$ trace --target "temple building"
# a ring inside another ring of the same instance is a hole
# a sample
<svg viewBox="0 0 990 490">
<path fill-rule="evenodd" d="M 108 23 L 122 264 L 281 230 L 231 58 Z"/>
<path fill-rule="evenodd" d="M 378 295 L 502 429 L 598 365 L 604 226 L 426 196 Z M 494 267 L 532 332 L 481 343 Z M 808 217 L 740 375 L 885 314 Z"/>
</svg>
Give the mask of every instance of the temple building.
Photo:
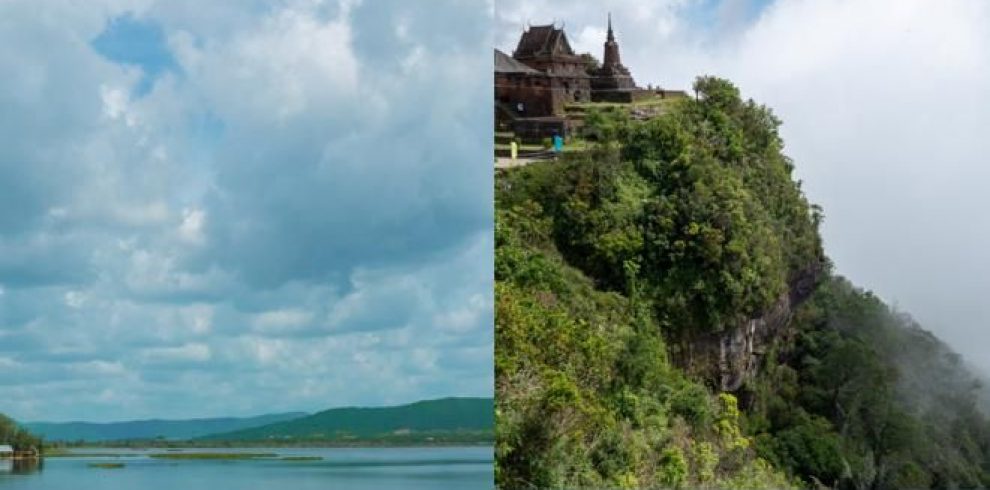
<svg viewBox="0 0 990 490">
<path fill-rule="evenodd" d="M 587 102 L 592 100 L 591 77 L 588 72 L 586 60 L 573 51 L 562 28 L 558 28 L 553 25 L 530 26 L 522 35 L 516 48 L 511 57 L 495 49 L 495 91 L 497 100 L 508 105 L 509 109 L 520 117 L 534 117 L 560 115 L 564 113 L 565 104 L 573 102 Z"/>
<path fill-rule="evenodd" d="M 566 136 L 580 122 L 567 117 L 568 106 L 576 103 L 599 102 L 620 102 L 629 103 L 642 98 L 664 95 L 664 91 L 638 88 L 629 69 L 623 65 L 609 14 L 607 33 L 601 66 L 595 66 L 593 56 L 576 54 L 570 45 L 564 30 L 553 25 L 530 26 L 522 34 L 515 50 L 511 56 L 496 49 L 494 53 L 495 112 L 496 128 L 504 130 L 511 129 L 515 134 L 527 139 L 537 139 L 555 134 Z"/>
</svg>

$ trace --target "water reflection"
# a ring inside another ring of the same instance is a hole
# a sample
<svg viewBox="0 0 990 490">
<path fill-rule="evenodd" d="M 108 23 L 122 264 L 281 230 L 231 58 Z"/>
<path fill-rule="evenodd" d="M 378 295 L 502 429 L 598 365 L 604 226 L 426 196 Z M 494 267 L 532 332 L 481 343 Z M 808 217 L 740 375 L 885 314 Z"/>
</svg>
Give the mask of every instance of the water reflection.
<svg viewBox="0 0 990 490">
<path fill-rule="evenodd" d="M 0 474 L 10 474 L 21 475 L 30 474 L 42 471 L 43 467 L 43 459 L 39 458 L 22 458 L 12 459 L 9 458 L 5 459 L 0 459 Z"/>
<path fill-rule="evenodd" d="M 272 457 L 228 459 L 177 459 L 153 456 L 160 452 L 171 456 L 172 452 L 123 449 L 87 450 L 41 461 L 35 460 L 0 461 L 0 490 L 103 490 L 175 488 L 185 490 L 213 490 L 231 488 L 242 490 L 327 490 L 434 490 L 441 487 L 462 490 L 488 490 L 492 489 L 493 449 L 489 446 L 473 447 L 367 448 L 274 448 L 226 449 L 222 452 L 274 453 Z M 202 453 L 203 449 L 182 449 L 176 452 Z M 125 464 L 111 470 L 98 464 Z"/>
</svg>

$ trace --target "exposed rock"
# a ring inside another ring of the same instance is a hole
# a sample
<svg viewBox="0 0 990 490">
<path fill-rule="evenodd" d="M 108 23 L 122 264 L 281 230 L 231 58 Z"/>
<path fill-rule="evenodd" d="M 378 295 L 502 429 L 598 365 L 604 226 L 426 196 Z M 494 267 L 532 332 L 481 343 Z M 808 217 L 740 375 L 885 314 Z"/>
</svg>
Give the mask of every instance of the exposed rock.
<svg viewBox="0 0 990 490">
<path fill-rule="evenodd" d="M 800 272 L 792 281 L 788 292 L 784 294 L 761 316 L 743 321 L 736 325 L 718 332 L 696 335 L 681 342 L 681 353 L 674 357 L 684 369 L 693 374 L 701 376 L 720 391 L 736 391 L 757 374 L 762 358 L 774 343 L 788 334 L 787 330 L 792 314 L 793 308 L 809 297 L 822 275 L 822 267 L 817 265 Z"/>
</svg>

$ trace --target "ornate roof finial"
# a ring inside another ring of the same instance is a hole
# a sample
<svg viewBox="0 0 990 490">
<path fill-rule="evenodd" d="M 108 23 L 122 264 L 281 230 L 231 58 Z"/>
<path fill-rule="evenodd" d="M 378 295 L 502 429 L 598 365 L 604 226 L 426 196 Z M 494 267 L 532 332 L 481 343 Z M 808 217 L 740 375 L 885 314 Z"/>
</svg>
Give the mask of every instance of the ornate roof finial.
<svg viewBox="0 0 990 490">
<path fill-rule="evenodd" d="M 609 13 L 608 11 L 608 21 L 607 36 L 607 40 L 610 41 L 614 41 L 614 36 L 612 28 L 611 15 L 610 11 Z"/>
</svg>

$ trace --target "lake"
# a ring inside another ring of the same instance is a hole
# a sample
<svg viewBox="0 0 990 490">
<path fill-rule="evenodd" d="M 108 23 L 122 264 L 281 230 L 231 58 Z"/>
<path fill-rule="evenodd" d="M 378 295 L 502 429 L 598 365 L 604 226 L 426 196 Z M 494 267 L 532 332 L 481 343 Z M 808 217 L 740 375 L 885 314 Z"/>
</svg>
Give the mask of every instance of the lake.
<svg viewBox="0 0 990 490">
<path fill-rule="evenodd" d="M 493 449 L 489 447 L 427 447 L 423 448 L 284 448 L 148 450 L 108 449 L 78 449 L 74 456 L 46 458 L 38 469 L 14 468 L 10 460 L 0 461 L 0 489 L 90 490 L 113 489 L 175 489 L 190 490 L 257 489 L 298 490 L 334 488 L 343 490 L 388 489 L 493 489 Z M 206 453 L 276 453 L 276 457 L 241 459 L 153 459 L 149 454 Z M 282 460 L 283 457 L 319 457 L 323 460 Z M 123 463 L 123 468 L 103 468 L 90 465 Z"/>
</svg>

